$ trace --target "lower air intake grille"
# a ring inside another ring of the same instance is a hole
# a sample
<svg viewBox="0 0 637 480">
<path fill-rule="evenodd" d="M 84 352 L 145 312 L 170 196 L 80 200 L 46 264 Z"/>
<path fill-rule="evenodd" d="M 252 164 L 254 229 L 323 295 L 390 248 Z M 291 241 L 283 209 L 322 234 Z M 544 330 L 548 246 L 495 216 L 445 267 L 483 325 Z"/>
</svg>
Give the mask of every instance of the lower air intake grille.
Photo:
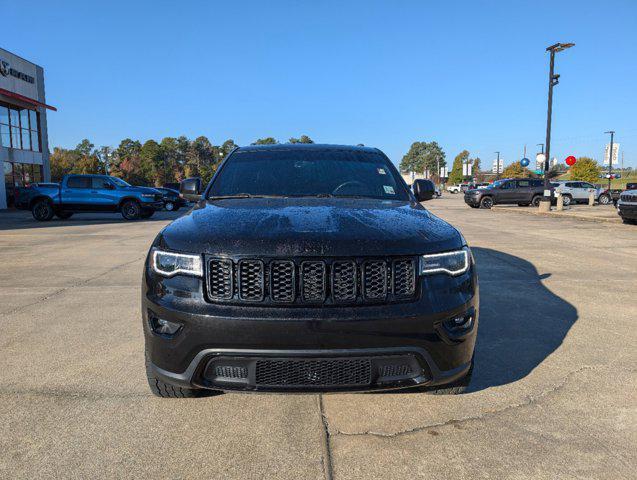
<svg viewBox="0 0 637 480">
<path fill-rule="evenodd" d="M 219 365 L 215 367 L 215 375 L 218 377 L 234 379 L 241 378 L 247 378 L 248 374 L 248 371 L 246 367 L 236 366 L 223 365 Z"/>
<path fill-rule="evenodd" d="M 372 380 L 371 375 L 371 360 L 363 358 L 357 359 L 277 359 L 259 360 L 256 364 L 256 384 L 264 386 L 304 387 L 355 386 L 363 386 L 370 385 Z"/>
</svg>

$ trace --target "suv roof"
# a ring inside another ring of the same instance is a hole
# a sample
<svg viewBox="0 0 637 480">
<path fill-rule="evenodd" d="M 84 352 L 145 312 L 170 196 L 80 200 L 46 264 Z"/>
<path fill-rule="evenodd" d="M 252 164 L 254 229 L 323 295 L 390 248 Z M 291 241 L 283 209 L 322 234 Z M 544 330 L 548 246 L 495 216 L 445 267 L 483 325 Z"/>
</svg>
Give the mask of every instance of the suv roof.
<svg viewBox="0 0 637 480">
<path fill-rule="evenodd" d="M 363 146 L 343 145 L 321 144 L 309 144 L 298 143 L 294 144 L 283 144 L 261 145 L 251 145 L 237 148 L 237 151 L 277 150 L 283 151 L 288 150 L 338 150 L 357 151 L 372 152 L 376 153 L 381 152 L 376 148 Z"/>
</svg>

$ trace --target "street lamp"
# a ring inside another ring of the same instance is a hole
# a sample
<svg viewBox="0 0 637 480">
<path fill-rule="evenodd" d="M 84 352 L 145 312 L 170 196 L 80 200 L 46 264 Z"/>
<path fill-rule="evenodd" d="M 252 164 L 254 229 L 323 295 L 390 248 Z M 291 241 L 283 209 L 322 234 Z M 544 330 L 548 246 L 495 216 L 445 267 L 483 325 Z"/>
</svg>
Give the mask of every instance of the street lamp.
<svg viewBox="0 0 637 480">
<path fill-rule="evenodd" d="M 548 100 L 547 121 L 546 140 L 545 144 L 546 150 L 544 165 L 544 196 L 541 202 L 549 202 L 545 204 L 545 209 L 550 210 L 550 204 L 549 178 L 548 174 L 550 162 L 550 151 L 551 129 L 552 105 L 553 87 L 558 84 L 560 75 L 554 73 L 554 63 L 555 53 L 559 52 L 572 47 L 576 44 L 573 43 L 557 43 L 546 48 L 550 53 L 549 83 Z"/>
<path fill-rule="evenodd" d="M 610 141 L 609 160 L 608 177 L 608 189 L 610 193 L 611 185 L 612 166 L 613 154 L 613 149 L 614 135 L 615 131 L 608 131 L 603 133 L 607 134 L 611 134 Z"/>
<path fill-rule="evenodd" d="M 500 153 L 498 150 L 497 152 L 493 152 L 497 154 L 496 167 L 496 180 L 499 180 L 500 178 Z"/>
</svg>

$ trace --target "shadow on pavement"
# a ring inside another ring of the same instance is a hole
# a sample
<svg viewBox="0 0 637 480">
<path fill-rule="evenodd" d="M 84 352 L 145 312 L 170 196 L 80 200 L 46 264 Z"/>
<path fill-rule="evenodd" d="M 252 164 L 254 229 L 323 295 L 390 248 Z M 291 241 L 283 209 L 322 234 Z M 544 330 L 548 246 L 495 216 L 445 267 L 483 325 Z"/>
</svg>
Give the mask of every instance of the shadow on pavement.
<svg viewBox="0 0 637 480">
<path fill-rule="evenodd" d="M 115 224 L 133 224 L 142 222 L 165 221 L 171 221 L 187 213 L 191 209 L 187 208 L 183 208 L 175 212 L 157 211 L 150 219 L 142 219 L 134 221 L 128 221 L 123 218 L 120 213 L 75 213 L 71 218 L 64 220 L 55 217 L 51 220 L 47 222 L 39 222 L 34 219 L 30 211 L 18 210 L 0 211 L 0 231 L 24 229 L 57 227 L 70 226 L 94 225 Z"/>
<path fill-rule="evenodd" d="M 478 391 L 489 387 L 507 384 L 524 378 L 558 348 L 578 317 L 576 308 L 552 292 L 542 284 L 541 280 L 550 277 L 550 272 L 539 272 L 529 261 L 498 251 L 479 247 L 472 249 L 478 267 L 480 290 L 480 320 L 475 355 L 475 367 L 469 391 Z"/>
</svg>

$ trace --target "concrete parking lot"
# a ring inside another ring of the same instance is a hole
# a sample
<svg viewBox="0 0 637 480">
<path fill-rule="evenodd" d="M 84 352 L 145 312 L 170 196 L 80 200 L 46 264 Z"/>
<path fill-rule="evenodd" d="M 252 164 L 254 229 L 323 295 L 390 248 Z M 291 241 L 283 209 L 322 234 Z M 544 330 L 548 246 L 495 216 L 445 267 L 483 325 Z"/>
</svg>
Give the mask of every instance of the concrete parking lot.
<svg viewBox="0 0 637 480">
<path fill-rule="evenodd" d="M 71 220 L 37 223 L 24 213 L 0 214 L 0 478 L 283 478 L 287 479 L 438 478 L 634 478 L 637 467 L 637 227 L 470 209 L 459 196 L 448 196 L 426 203 L 433 212 L 459 227 L 472 246 L 480 272 L 481 316 L 474 377 L 469 393 L 457 397 L 420 394 L 296 395 L 224 395 L 210 398 L 170 400 L 154 398 L 146 386 L 139 304 L 143 258 L 155 234 L 177 214 L 161 213 L 148 221 L 124 222 L 119 215 L 76 215 Z"/>
</svg>

